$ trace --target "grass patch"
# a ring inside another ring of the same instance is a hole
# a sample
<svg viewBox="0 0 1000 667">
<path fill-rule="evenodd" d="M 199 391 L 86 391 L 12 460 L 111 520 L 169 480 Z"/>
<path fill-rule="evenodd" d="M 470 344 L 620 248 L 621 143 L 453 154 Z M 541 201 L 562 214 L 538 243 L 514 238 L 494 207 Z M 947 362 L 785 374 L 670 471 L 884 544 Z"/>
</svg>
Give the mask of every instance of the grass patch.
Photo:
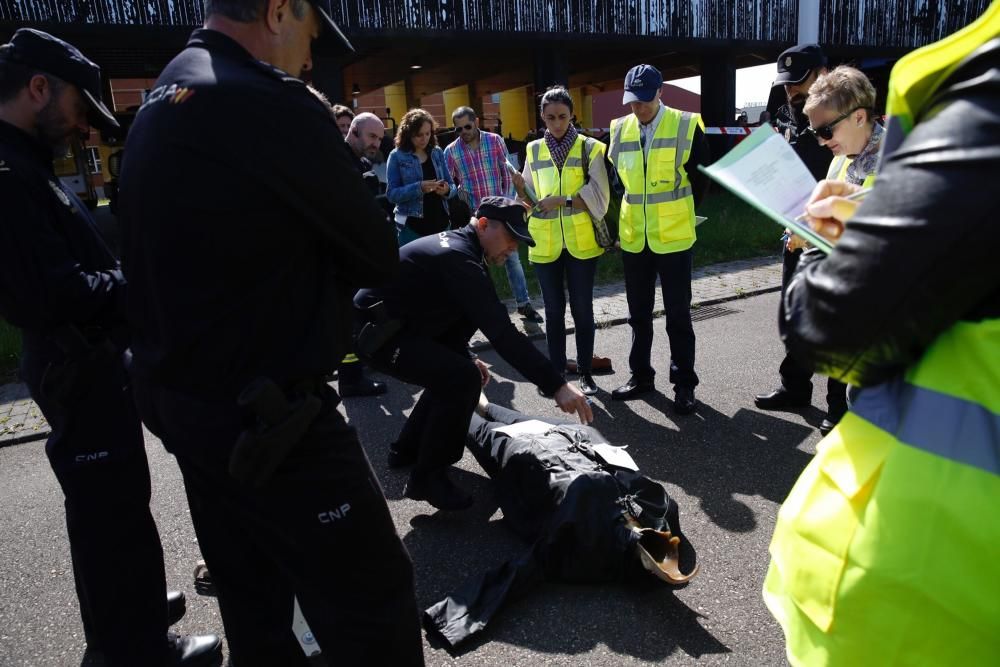
<svg viewBox="0 0 1000 667">
<path fill-rule="evenodd" d="M 778 254 L 781 248 L 779 227 L 743 201 L 726 191 L 715 188 L 698 209 L 697 213 L 709 219 L 697 229 L 698 239 L 694 247 L 694 263 L 695 267 L 740 259 Z M 621 252 L 606 253 L 599 258 L 596 279 L 597 285 L 624 281 Z M 500 299 L 510 299 L 512 295 L 504 267 L 490 267 L 492 277 Z M 521 245 L 520 254 L 527 280 L 529 292 L 535 296 L 541 294 L 533 269 L 528 260 L 528 248 Z"/>
<path fill-rule="evenodd" d="M 17 368 L 19 362 L 21 350 L 21 335 L 19 330 L 0 319 L 0 382 L 4 381 L 14 374 Z"/>
</svg>

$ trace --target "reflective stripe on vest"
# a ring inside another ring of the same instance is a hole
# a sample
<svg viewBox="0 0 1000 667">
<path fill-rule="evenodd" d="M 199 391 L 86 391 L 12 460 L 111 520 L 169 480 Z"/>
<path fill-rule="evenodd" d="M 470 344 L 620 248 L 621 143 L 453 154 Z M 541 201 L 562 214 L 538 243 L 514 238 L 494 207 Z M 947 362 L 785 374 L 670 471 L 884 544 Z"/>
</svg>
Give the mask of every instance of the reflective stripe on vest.
<svg viewBox="0 0 1000 667">
<path fill-rule="evenodd" d="M 547 212 L 533 210 L 528 221 L 529 231 L 537 244 L 529 249 L 529 261 L 536 263 L 547 263 L 555 261 L 561 255 L 564 246 L 574 258 L 587 259 L 600 256 L 603 252 L 596 241 L 590 216 L 587 211 L 573 209 L 572 214 L 563 206 Z M 556 168 L 544 139 L 531 142 L 528 147 L 528 162 L 534 189 L 539 199 L 555 195 L 565 198 L 574 195 L 584 184 L 582 152 L 585 138 L 579 134 L 560 170 Z"/>
<path fill-rule="evenodd" d="M 900 442 L 954 462 L 972 466 L 995 475 L 1000 475 L 1000 453 L 997 448 L 1000 441 L 1000 417 L 981 405 L 943 393 L 911 384 L 899 378 L 878 386 L 863 389 L 851 408 L 852 412 L 894 437 Z"/>
<path fill-rule="evenodd" d="M 627 252 L 640 252 L 648 245 L 652 251 L 661 254 L 686 250 L 695 243 L 694 210 L 692 191 L 684 165 L 690 155 L 695 131 L 700 122 L 700 115 L 666 108 L 646 152 L 641 145 L 639 121 L 634 114 L 612 121 L 612 135 L 609 156 L 617 171 L 625 188 L 619 220 L 620 247 Z"/>
<path fill-rule="evenodd" d="M 955 323 L 932 343 L 902 379 L 863 390 L 850 411 L 820 445 L 779 512 L 770 551 L 772 558 L 764 586 L 765 602 L 783 629 L 791 664 L 955 664 L 994 664 L 1000 651 L 1000 525 L 993 516 L 1000 501 L 1000 319 Z M 1000 0 L 995 0 L 979 20 L 949 37 L 907 55 L 895 65 L 889 83 L 888 109 L 890 116 L 882 146 L 882 158 L 893 153 L 930 105 L 939 86 L 970 54 L 1000 34 Z"/>
</svg>

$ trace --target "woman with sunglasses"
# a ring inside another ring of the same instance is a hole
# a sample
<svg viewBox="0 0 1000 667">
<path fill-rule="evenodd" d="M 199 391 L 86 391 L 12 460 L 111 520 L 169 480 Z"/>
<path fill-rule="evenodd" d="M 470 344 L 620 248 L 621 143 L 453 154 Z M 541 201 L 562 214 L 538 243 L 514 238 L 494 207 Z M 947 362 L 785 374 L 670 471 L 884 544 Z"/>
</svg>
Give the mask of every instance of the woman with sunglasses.
<svg viewBox="0 0 1000 667">
<path fill-rule="evenodd" d="M 883 130 L 873 115 L 876 94 L 873 86 L 864 73 L 852 67 L 842 65 L 820 76 L 810 88 L 804 109 L 810 123 L 809 131 L 814 134 L 819 144 L 830 149 L 834 156 L 826 179 L 842 181 L 861 186 L 869 186 L 874 179 Z M 838 381 L 828 377 L 827 388 L 828 413 L 820 427 L 821 432 L 828 433 L 840 420 L 848 409 L 847 386 Z M 792 235 L 788 243 L 789 250 L 807 246 L 806 241 Z"/>
<path fill-rule="evenodd" d="M 818 143 L 830 149 L 834 157 L 827 175 L 828 179 L 844 181 L 857 185 L 866 185 L 873 179 L 884 129 L 874 118 L 875 89 L 864 73 L 852 67 L 842 65 L 827 73 L 820 76 L 810 89 L 804 110 L 810 121 L 809 131 L 815 135 Z"/>
<path fill-rule="evenodd" d="M 394 204 L 397 225 L 404 225 L 399 229 L 398 242 L 400 247 L 415 239 L 450 229 L 450 220 L 447 200 L 456 195 L 456 189 L 447 168 L 443 151 L 438 146 L 434 132 L 436 124 L 430 113 L 420 108 L 409 110 L 402 118 L 395 139 L 396 148 L 390 153 L 387 164 L 387 199 Z"/>
<path fill-rule="evenodd" d="M 595 326 L 593 311 L 593 289 L 598 258 L 604 251 L 595 238 L 592 219 L 603 219 L 610 200 L 607 173 L 604 166 L 605 145 L 580 134 L 573 125 L 573 99 L 564 87 L 552 87 L 541 98 L 541 114 L 546 127 L 543 138 L 528 143 L 522 179 L 514 179 L 520 198 L 534 205 L 529 220 L 529 229 L 536 246 L 529 248 L 529 257 L 543 293 L 547 325 L 546 334 L 549 358 L 558 373 L 564 374 L 566 366 L 566 335 L 564 322 L 567 287 L 575 331 L 580 389 L 587 396 L 598 392 L 592 374 L 592 366 Z"/>
</svg>

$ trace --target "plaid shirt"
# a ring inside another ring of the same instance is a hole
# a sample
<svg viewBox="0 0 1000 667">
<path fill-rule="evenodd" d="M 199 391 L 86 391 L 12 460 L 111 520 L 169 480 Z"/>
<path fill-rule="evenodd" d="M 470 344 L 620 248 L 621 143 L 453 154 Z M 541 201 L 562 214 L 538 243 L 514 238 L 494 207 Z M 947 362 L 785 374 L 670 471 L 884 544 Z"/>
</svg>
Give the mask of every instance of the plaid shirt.
<svg viewBox="0 0 1000 667">
<path fill-rule="evenodd" d="M 512 196 L 513 189 L 510 175 L 504 163 L 507 161 L 508 153 L 502 138 L 496 134 L 480 130 L 480 142 L 478 151 L 471 150 L 459 136 L 445 149 L 446 162 L 455 184 L 468 194 L 471 200 L 471 210 L 476 211 L 482 198 L 489 196 Z"/>
</svg>

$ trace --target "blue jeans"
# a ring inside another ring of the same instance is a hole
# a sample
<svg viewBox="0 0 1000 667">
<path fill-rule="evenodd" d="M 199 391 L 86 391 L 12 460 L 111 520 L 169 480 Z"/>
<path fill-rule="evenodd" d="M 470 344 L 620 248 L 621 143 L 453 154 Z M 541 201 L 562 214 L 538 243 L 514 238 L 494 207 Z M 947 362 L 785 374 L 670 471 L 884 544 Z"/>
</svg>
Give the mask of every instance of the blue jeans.
<svg viewBox="0 0 1000 667">
<path fill-rule="evenodd" d="M 518 252 L 515 252 L 510 255 L 505 263 L 505 267 L 511 289 L 514 295 L 516 302 L 519 307 L 530 303 L 530 298 L 528 293 L 525 275 Z"/>
<path fill-rule="evenodd" d="M 574 322 L 578 369 L 581 374 L 590 373 L 595 334 L 595 325 L 593 311 L 593 290 L 598 258 L 582 260 L 573 257 L 565 250 L 556 261 L 549 263 L 537 263 L 533 264 L 541 289 L 545 305 L 546 335 L 549 358 L 558 373 L 564 374 L 566 363 L 566 334 L 564 320 L 566 301 L 566 291 L 564 283 L 568 289 L 570 307 Z"/>
</svg>

